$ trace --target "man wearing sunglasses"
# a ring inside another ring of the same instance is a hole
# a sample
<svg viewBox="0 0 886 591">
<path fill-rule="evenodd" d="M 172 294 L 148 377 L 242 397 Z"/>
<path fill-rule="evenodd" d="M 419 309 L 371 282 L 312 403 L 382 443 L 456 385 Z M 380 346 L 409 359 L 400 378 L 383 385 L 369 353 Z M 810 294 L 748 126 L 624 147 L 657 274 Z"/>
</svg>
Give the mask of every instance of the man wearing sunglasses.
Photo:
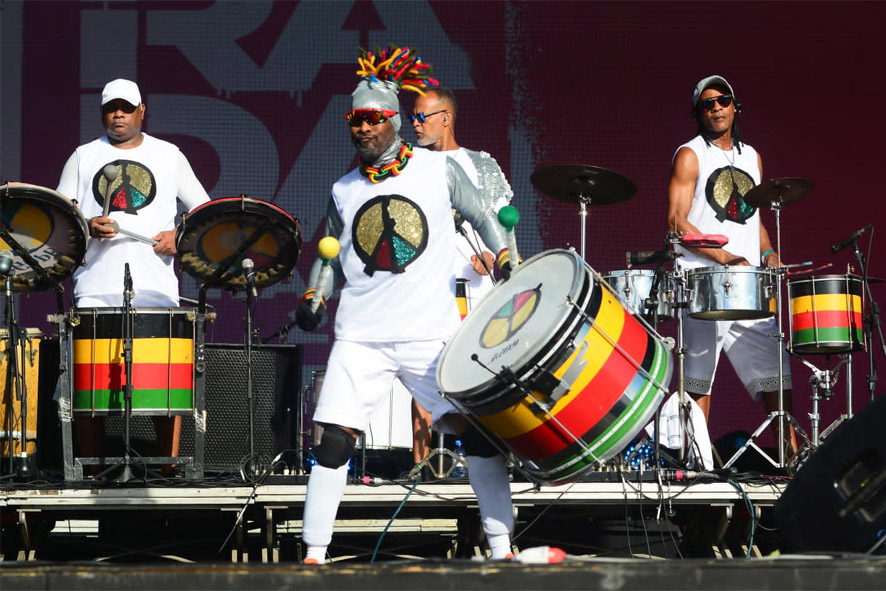
<svg viewBox="0 0 886 591">
<path fill-rule="evenodd" d="M 359 155 L 360 165 L 335 183 L 327 210 L 327 234 L 340 240 L 340 254 L 331 262 L 336 276 L 345 276 L 336 317 L 334 342 L 314 414 L 314 424 L 324 427 L 306 492 L 303 537 L 307 545 L 306 563 L 323 564 L 331 541 L 336 513 L 347 482 L 347 468 L 358 434 L 367 430 L 371 414 L 390 393 L 393 380 L 398 377 L 410 394 L 432 413 L 436 426 L 460 435 L 468 452 L 469 477 L 480 507 L 481 520 L 493 558 L 505 558 L 509 552 L 513 517 L 507 468 L 504 459 L 438 391 L 434 375 L 443 344 L 459 326 L 453 275 L 456 236 L 453 231 L 452 208 L 462 212 L 496 253 L 506 254 L 507 238 L 493 210 L 453 159 L 410 145 L 399 137 L 400 120 L 397 85 L 381 75 L 364 77 L 352 95 L 352 109 L 346 116 L 351 138 Z M 317 260 L 310 276 L 309 288 L 297 310 L 296 319 L 303 331 L 315 330 L 325 311 L 324 294 L 332 294 L 334 281 L 318 285 L 322 262 Z M 315 312 L 313 298 L 322 298 Z"/>
<path fill-rule="evenodd" d="M 692 91 L 692 115 L 698 125 L 696 138 L 679 147 L 674 157 L 669 185 L 668 229 L 682 233 L 724 234 L 729 241 L 725 248 L 696 249 L 677 246 L 682 255 L 677 264 L 684 270 L 725 265 L 777 266 L 781 265 L 758 210 L 744 202 L 743 196 L 762 180 L 762 159 L 754 149 L 743 142 L 735 118 L 742 108 L 730 84 L 722 76 L 709 76 L 699 81 Z M 776 319 L 722 321 L 700 320 L 684 314 L 684 340 L 687 351 L 685 363 L 685 390 L 698 402 L 707 420 L 710 412 L 710 397 L 720 351 L 725 351 L 737 374 L 753 399 L 762 398 L 767 413 L 778 410 L 779 376 L 777 342 L 771 335 L 778 332 Z M 791 410 L 791 374 L 787 352 L 781 351 L 783 367 L 784 408 Z M 785 435 L 788 452 L 796 451 L 796 437 L 791 428 L 790 439 Z"/>
<path fill-rule="evenodd" d="M 179 306 L 179 282 L 173 264 L 176 251 L 175 226 L 179 199 L 189 210 L 209 200 L 209 196 L 195 175 L 186 157 L 175 145 L 144 133 L 142 129 L 146 108 L 136 83 L 125 79 L 117 79 L 107 83 L 102 92 L 100 112 L 105 135 L 76 149 L 64 166 L 57 190 L 64 195 L 77 201 L 88 222 L 89 235 L 84 266 L 77 269 L 73 276 L 74 298 L 76 308 L 123 307 L 124 269 L 129 264 L 134 293 L 132 306 L 173 308 Z M 77 416 L 80 454 L 85 457 L 99 457 L 104 419 L 99 416 Z M 154 421 L 160 456 L 177 457 L 179 448 L 181 417 L 155 417 Z M 118 223 L 119 227 L 157 241 L 153 245 L 115 232 L 112 222 Z M 170 473 L 168 465 L 163 472 Z"/>
<path fill-rule="evenodd" d="M 513 196 L 513 192 L 498 164 L 488 153 L 469 150 L 458 145 L 454 131 L 457 114 L 457 101 L 452 91 L 444 87 L 436 87 L 426 91 L 425 95 L 416 98 L 410 119 L 419 145 L 433 151 L 445 153 L 461 165 L 473 183 L 489 202 L 494 204 L 495 211 L 508 204 Z M 462 237 L 456 240 L 455 277 L 465 283 L 467 308 L 471 310 L 493 287 L 494 283 L 490 274 L 494 257 L 468 222 L 457 215 L 456 229 Z M 414 458 L 417 464 L 430 452 L 430 414 L 422 409 L 413 401 L 413 431 L 414 435 L 413 452 Z"/>
</svg>

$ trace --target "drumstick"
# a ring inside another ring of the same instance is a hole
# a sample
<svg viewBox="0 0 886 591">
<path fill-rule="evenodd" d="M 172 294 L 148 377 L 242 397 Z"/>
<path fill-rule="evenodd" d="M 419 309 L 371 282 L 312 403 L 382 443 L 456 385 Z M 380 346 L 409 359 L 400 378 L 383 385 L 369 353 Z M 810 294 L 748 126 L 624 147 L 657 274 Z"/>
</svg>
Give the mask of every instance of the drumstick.
<svg viewBox="0 0 886 591">
<path fill-rule="evenodd" d="M 511 270 L 515 269 L 519 264 L 519 256 L 516 243 L 514 228 L 519 221 L 519 212 L 515 207 L 508 205 L 501 208 L 498 214 L 498 219 L 502 226 L 506 229 L 508 236 L 508 244 Z"/>
<path fill-rule="evenodd" d="M 338 255 L 340 250 L 340 243 L 335 237 L 327 236 L 319 241 L 318 246 L 318 253 L 322 260 L 322 266 L 318 277 L 311 308 L 312 312 L 316 312 L 319 307 L 320 301 L 326 297 L 326 294 L 320 291 L 321 286 L 326 283 L 331 272 L 330 261 Z"/>
<path fill-rule="evenodd" d="M 159 243 L 158 241 L 130 231 L 120 228 L 118 222 L 115 220 L 110 220 L 112 221 L 104 226 L 112 228 L 115 232 L 129 237 L 139 241 L 153 246 Z"/>
<path fill-rule="evenodd" d="M 103 167 L 102 172 L 106 179 L 106 188 L 104 197 L 102 217 L 107 218 L 109 213 L 110 201 L 109 197 L 112 183 L 118 176 L 119 172 L 117 166 L 114 164 L 108 164 Z"/>
</svg>

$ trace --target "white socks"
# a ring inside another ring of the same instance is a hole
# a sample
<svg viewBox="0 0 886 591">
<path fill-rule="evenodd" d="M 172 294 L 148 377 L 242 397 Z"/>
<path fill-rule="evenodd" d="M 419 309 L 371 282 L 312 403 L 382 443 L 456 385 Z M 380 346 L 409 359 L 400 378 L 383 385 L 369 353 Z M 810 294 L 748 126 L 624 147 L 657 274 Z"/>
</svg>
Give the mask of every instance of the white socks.
<svg viewBox="0 0 886 591">
<path fill-rule="evenodd" d="M 326 550 L 331 541 L 336 514 L 347 483 L 348 464 L 334 470 L 317 464 L 313 466 L 308 482 L 303 517 L 302 538 L 307 545 L 307 558 L 315 558 L 320 565 L 325 563 Z"/>
<path fill-rule="evenodd" d="M 481 516 L 481 521 L 493 559 L 503 559 L 511 552 L 510 535 L 514 525 L 514 520 L 509 481 L 505 460 L 500 454 L 493 457 L 467 456 L 469 480 L 477 498 Z"/>
</svg>

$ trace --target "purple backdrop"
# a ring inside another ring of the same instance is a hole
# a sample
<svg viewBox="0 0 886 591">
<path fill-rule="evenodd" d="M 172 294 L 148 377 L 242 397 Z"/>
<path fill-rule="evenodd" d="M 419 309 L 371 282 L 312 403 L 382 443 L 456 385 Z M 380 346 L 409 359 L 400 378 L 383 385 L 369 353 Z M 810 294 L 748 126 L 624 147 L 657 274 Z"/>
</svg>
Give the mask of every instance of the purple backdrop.
<svg viewBox="0 0 886 591">
<path fill-rule="evenodd" d="M 764 178 L 806 177 L 817 185 L 810 197 L 784 208 L 781 215 L 782 254 L 787 262 L 833 263 L 829 273 L 842 273 L 855 262 L 849 249 L 832 256 L 828 247 L 865 224 L 883 222 L 878 172 L 884 154 L 873 143 L 886 132 L 886 121 L 876 113 L 876 100 L 886 88 L 882 67 L 886 4 L 861 2 L 674 3 L 656 2 L 109 2 L 3 2 L 2 181 L 15 180 L 55 188 L 64 162 L 76 146 L 100 134 L 99 93 L 106 80 L 124 76 L 139 82 L 147 108 L 146 130 L 180 145 L 213 198 L 247 195 L 275 203 L 300 219 L 306 244 L 293 278 L 263 291 L 255 319 L 264 339 L 289 322 L 317 247 L 329 187 L 355 163 L 342 118 L 354 85 L 356 47 L 398 43 L 419 48 L 441 82 L 457 91 L 460 106 L 458 136 L 461 145 L 492 152 L 512 182 L 521 216 L 518 234 L 524 256 L 546 249 L 580 245 L 578 207 L 537 194 L 528 178 L 540 165 L 578 163 L 613 169 L 634 181 L 638 191 L 630 201 L 589 210 L 587 260 L 599 272 L 624 268 L 624 251 L 657 249 L 665 239 L 668 166 L 675 148 L 695 133 L 689 110 L 691 86 L 701 77 L 715 72 L 728 78 L 745 106 L 739 120 L 744 137 L 764 156 Z M 711 424 L 712 437 L 737 429 L 753 430 L 763 419 L 762 407 L 751 402 L 725 362 L 716 385 Z M 207 338 L 219 342 L 242 342 L 244 305 L 227 293 L 209 292 L 220 315 Z M 324 365 L 333 333 L 330 322 L 313 334 L 290 331 L 289 342 L 305 344 L 307 369 Z M 49 330 L 43 317 L 53 309 L 53 298 L 43 292 L 20 300 L 25 324 Z M 794 359 L 796 416 L 808 428 L 810 370 Z M 867 401 L 867 354 L 853 355 L 856 410 Z M 845 385 L 841 383 L 836 398 L 823 406 L 823 428 L 845 408 Z M 886 263 L 875 245 L 870 254 L 870 275 L 886 277 Z M 183 296 L 196 296 L 197 282 L 183 276 Z M 762 214 L 774 241 L 776 233 L 774 213 Z M 883 298 L 882 284 L 876 284 L 874 297 Z"/>
</svg>

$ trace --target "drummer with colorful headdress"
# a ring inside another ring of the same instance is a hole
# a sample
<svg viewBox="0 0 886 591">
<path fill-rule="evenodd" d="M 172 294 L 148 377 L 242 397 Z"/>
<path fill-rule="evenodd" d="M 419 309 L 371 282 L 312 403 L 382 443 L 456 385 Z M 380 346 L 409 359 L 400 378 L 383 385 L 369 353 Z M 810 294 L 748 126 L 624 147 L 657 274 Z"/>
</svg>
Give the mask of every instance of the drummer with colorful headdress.
<svg viewBox="0 0 886 591">
<path fill-rule="evenodd" d="M 146 134 L 142 130 L 146 109 L 136 82 L 116 78 L 103 88 L 100 111 L 105 135 L 77 148 L 65 164 L 57 190 L 68 198 L 75 199 L 88 222 L 89 235 L 84 264 L 73 275 L 75 308 L 122 307 L 124 299 L 124 268 L 129 265 L 134 294 L 131 305 L 142 307 L 177 307 L 179 303 L 179 282 L 173 267 L 175 248 L 175 221 L 179 199 L 189 210 L 210 200 L 209 196 L 197 178 L 184 154 L 173 144 Z M 177 457 L 181 417 L 155 417 L 160 455 L 168 457 Z M 81 455 L 96 456 L 100 453 L 100 418 L 83 417 L 77 419 Z"/>
<path fill-rule="evenodd" d="M 335 320 L 335 339 L 313 420 L 324 428 L 307 488 L 303 531 L 308 563 L 324 564 L 337 511 L 346 484 L 348 459 L 353 455 L 358 434 L 368 429 L 368 418 L 390 392 L 393 380 L 398 377 L 416 400 L 431 412 L 436 425 L 452 432 L 461 432 L 467 449 L 470 481 L 478 499 L 483 527 L 494 560 L 511 555 L 510 534 L 514 523 L 505 458 L 439 394 L 434 374 L 445 341 L 457 330 L 460 320 L 454 290 L 454 258 L 456 251 L 452 214 L 454 207 L 473 225 L 488 246 L 496 251 L 504 276 L 509 272 L 507 238 L 490 202 L 484 199 L 458 164 L 448 156 L 412 146 L 399 136 L 401 121 L 398 98 L 400 88 L 421 93 L 436 82 L 430 76 L 430 69 L 412 49 L 394 47 L 372 53 L 361 50 L 357 84 L 346 118 L 361 164 L 334 184 L 327 210 L 327 236 L 340 240 L 340 251 L 330 264 L 344 280 Z M 306 332 L 318 328 L 334 284 L 321 259 L 316 262 L 295 319 Z"/>
</svg>

